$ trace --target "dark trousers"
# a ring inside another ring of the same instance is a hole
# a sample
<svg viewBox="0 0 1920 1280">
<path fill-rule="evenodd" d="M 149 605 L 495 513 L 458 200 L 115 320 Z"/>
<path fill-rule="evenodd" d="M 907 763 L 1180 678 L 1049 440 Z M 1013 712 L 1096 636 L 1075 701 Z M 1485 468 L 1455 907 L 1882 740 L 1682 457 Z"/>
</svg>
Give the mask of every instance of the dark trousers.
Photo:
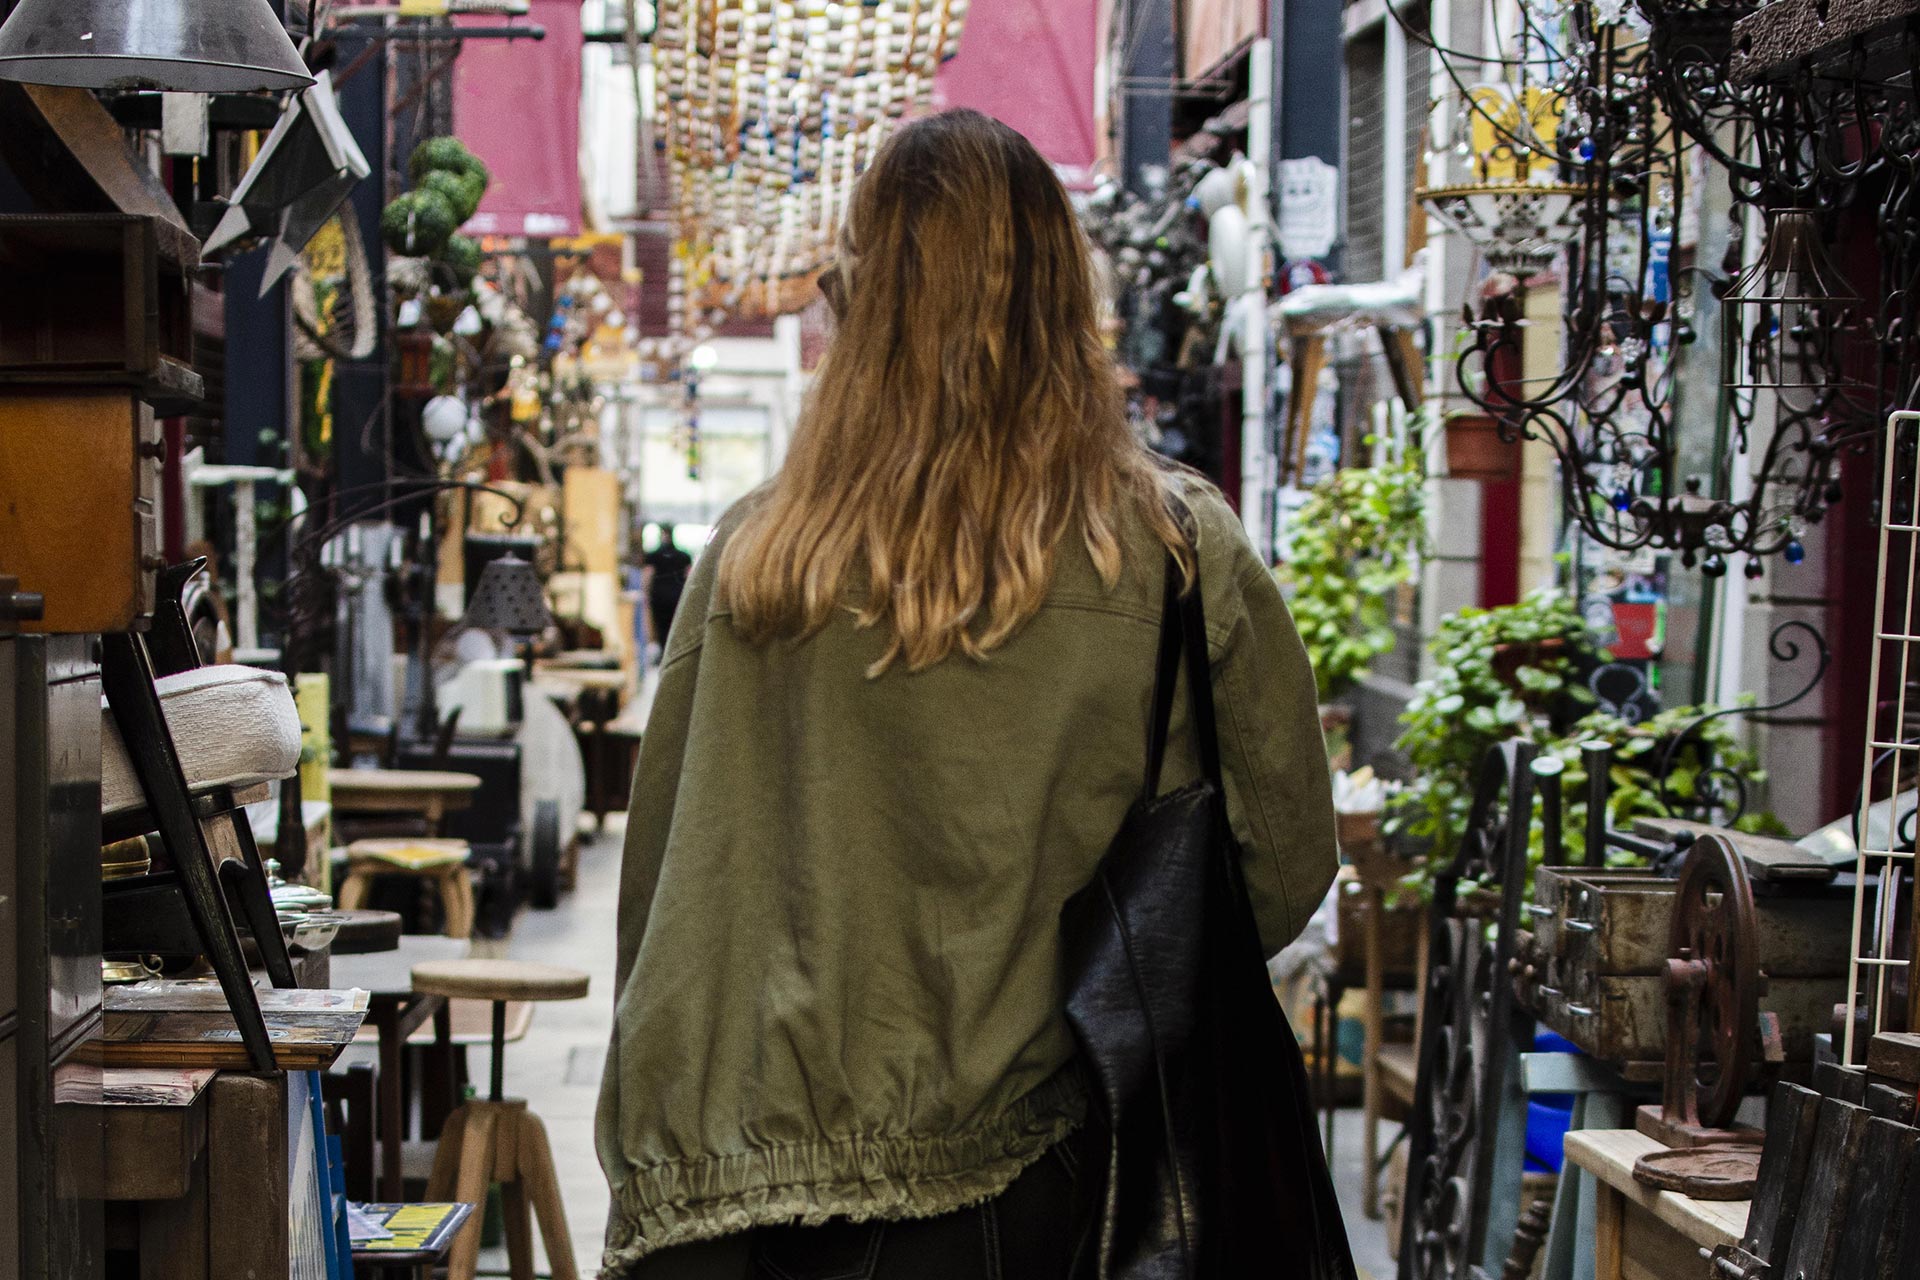
<svg viewBox="0 0 1920 1280">
<path fill-rule="evenodd" d="M 836 1219 L 815 1227 L 789 1225 L 759 1228 L 736 1236 L 665 1250 L 644 1260 L 628 1273 L 632 1280 L 1069 1280 L 1084 1249 L 1092 1249 L 1092 1179 L 1082 1175 L 1087 1154 L 1077 1135 L 1057 1145 L 997 1197 L 977 1206 L 931 1218 L 857 1223 Z"/>
</svg>

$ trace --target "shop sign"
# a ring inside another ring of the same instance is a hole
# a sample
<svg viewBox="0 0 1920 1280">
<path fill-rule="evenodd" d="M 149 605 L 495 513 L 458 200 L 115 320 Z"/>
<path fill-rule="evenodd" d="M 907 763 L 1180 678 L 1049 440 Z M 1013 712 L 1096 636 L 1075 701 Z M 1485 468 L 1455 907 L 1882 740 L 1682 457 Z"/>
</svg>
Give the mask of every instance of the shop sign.
<svg viewBox="0 0 1920 1280">
<path fill-rule="evenodd" d="M 1289 259 L 1317 259 L 1329 256 L 1336 240 L 1338 227 L 1337 206 L 1339 169 L 1316 156 L 1283 160 L 1279 163 L 1280 203 L 1278 222 L 1278 240 L 1283 256 Z"/>
</svg>

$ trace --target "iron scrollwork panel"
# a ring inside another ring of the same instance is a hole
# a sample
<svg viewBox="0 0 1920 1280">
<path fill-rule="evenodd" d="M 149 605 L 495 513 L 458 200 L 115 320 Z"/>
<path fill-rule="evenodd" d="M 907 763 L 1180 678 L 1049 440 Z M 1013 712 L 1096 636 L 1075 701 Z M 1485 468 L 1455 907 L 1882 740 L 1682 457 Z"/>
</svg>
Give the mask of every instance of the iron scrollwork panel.
<svg viewBox="0 0 1920 1280">
<path fill-rule="evenodd" d="M 1409 1161 L 1403 1215 L 1398 1280 L 1491 1280 L 1498 1275 L 1518 1224 L 1524 1155 L 1525 1099 L 1519 1090 L 1517 1053 L 1532 1042 L 1532 1019 L 1515 1004 L 1510 971 L 1525 884 L 1534 796 L 1533 744 L 1513 740 L 1490 751 L 1483 763 L 1467 827 L 1452 863 L 1435 878 L 1429 933 L 1429 970 L 1414 1103 L 1409 1120 Z"/>
</svg>

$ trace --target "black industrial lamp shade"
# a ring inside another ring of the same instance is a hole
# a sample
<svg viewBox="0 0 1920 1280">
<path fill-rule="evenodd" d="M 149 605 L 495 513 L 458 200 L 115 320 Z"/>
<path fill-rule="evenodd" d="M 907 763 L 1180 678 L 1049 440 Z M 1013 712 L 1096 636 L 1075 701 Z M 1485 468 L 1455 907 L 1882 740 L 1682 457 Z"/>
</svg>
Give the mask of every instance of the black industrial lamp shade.
<svg viewBox="0 0 1920 1280">
<path fill-rule="evenodd" d="M 0 30 L 0 79 L 95 89 L 153 89 L 179 92 L 220 93 L 301 88 L 314 82 L 284 27 L 265 0 L 21 0 Z"/>
<path fill-rule="evenodd" d="M 537 573 L 529 562 L 507 553 L 488 562 L 482 571 L 463 619 L 463 625 L 469 628 L 505 632 L 515 636 L 533 636 L 544 632 L 552 620 Z"/>
</svg>

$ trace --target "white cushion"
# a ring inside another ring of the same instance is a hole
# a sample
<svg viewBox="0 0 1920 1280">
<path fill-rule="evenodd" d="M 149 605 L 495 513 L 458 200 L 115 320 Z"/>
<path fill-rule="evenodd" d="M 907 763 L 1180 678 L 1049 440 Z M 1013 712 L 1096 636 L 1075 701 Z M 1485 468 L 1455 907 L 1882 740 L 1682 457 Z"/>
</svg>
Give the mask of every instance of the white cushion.
<svg viewBox="0 0 1920 1280">
<path fill-rule="evenodd" d="M 239 665 L 215 665 L 158 678 L 155 685 L 189 789 L 198 792 L 221 787 L 242 788 L 289 776 L 297 770 L 301 748 L 301 723 L 285 676 L 278 672 Z M 143 807 L 146 801 L 115 722 L 102 699 L 102 812 L 111 814 Z"/>
</svg>

